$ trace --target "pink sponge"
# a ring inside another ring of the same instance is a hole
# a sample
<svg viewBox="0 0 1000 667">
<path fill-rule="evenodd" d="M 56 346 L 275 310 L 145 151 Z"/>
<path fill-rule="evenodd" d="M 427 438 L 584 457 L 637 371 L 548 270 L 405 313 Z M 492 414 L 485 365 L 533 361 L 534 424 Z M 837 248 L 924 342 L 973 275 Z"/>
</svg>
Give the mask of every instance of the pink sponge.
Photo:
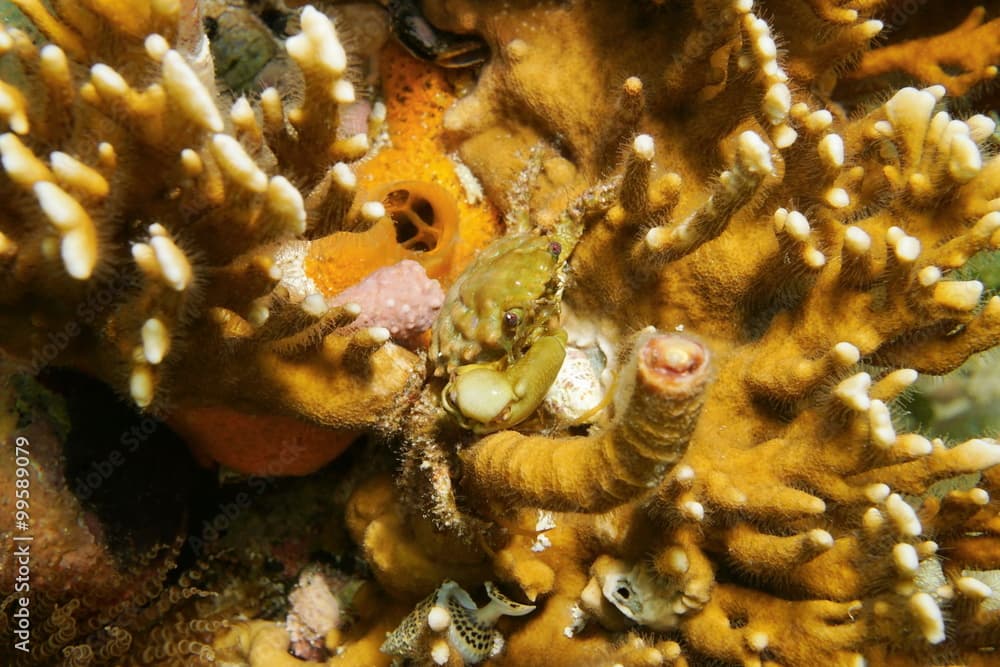
<svg viewBox="0 0 1000 667">
<path fill-rule="evenodd" d="M 413 260 L 403 260 L 395 264 L 377 270 L 357 284 L 344 290 L 329 300 L 330 307 L 356 303 L 363 311 L 350 327 L 354 328 L 378 326 L 387 328 L 394 339 L 401 344 L 411 346 L 418 344 L 418 336 L 431 327 L 444 301 L 444 292 L 437 280 L 429 278 L 423 267 Z"/>
</svg>

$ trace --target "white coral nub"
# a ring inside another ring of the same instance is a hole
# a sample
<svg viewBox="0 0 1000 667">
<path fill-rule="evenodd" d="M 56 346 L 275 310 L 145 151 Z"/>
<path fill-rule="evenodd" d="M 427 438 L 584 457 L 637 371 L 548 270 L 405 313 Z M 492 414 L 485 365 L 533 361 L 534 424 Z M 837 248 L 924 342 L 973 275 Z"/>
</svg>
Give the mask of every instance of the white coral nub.
<svg viewBox="0 0 1000 667">
<path fill-rule="evenodd" d="M 162 362 L 164 358 L 169 351 L 170 345 L 170 338 L 168 330 L 161 320 L 154 318 L 150 318 L 142 325 L 141 334 L 144 357 L 151 364 L 156 365 Z"/>
<path fill-rule="evenodd" d="M 323 70 L 329 77 L 340 78 L 347 66 L 346 52 L 338 38 L 333 24 L 330 19 L 310 5 L 303 9 L 301 16 L 302 32 L 286 40 L 286 48 L 289 54 L 305 69 L 313 68 Z"/>
<path fill-rule="evenodd" d="M 845 405 L 854 410 L 861 412 L 867 411 L 870 406 L 870 400 L 868 395 L 868 391 L 871 385 L 871 377 L 867 372 L 862 372 L 847 378 L 839 383 L 834 390 L 834 395 L 842 401 Z"/>
<path fill-rule="evenodd" d="M 133 259 L 147 277 L 154 280 L 162 279 L 176 291 L 183 291 L 190 285 L 193 275 L 191 265 L 182 250 L 174 243 L 163 226 L 157 223 L 149 226 L 150 238 L 148 243 L 135 243 L 132 247 Z"/>
<path fill-rule="evenodd" d="M 747 130 L 739 135 L 737 147 L 737 167 L 758 175 L 769 175 L 774 173 L 774 168 L 770 154 L 770 147 L 755 132 Z"/>
<path fill-rule="evenodd" d="M 893 493 L 887 499 L 885 503 L 885 507 L 890 519 L 899 533 L 904 536 L 911 537 L 918 536 L 922 531 L 922 527 L 919 519 L 915 511 L 899 494 Z"/>
<path fill-rule="evenodd" d="M 268 184 L 267 199 L 268 208 L 276 217 L 277 226 L 288 235 L 300 235 L 306 231 L 306 212 L 303 198 L 299 191 L 282 175 L 272 176 Z"/>
<path fill-rule="evenodd" d="M 108 182 L 100 173 L 64 152 L 54 151 L 50 154 L 49 159 L 53 174 L 59 182 L 88 196 L 96 198 L 103 198 L 109 193 L 110 187 Z"/>
<path fill-rule="evenodd" d="M 938 282 L 934 285 L 933 298 L 935 302 L 947 308 L 962 311 L 971 311 L 977 307 L 984 288 L 981 282 L 975 280 L 971 281 L 946 281 Z"/>
<path fill-rule="evenodd" d="M 237 140 L 229 135 L 220 133 L 213 136 L 211 146 L 213 155 L 221 168 L 230 178 L 241 186 L 253 192 L 262 193 L 267 189 L 268 183 L 267 175 L 261 170 Z"/>
<path fill-rule="evenodd" d="M 835 168 L 843 167 L 845 158 L 843 139 L 837 133 L 831 133 L 824 136 L 817 145 L 817 149 L 822 160 L 828 167 Z"/>
<path fill-rule="evenodd" d="M 937 644 L 945 641 L 944 621 L 940 608 L 929 594 L 921 592 L 913 595 L 909 600 L 909 608 L 916 618 L 922 634 L 928 643 Z"/>
<path fill-rule="evenodd" d="M 84 280 L 91 276 L 97 261 L 97 239 L 96 228 L 90 217 L 76 199 L 54 184 L 46 181 L 39 181 L 34 186 L 34 191 L 44 214 L 52 224 L 62 234 L 61 254 L 67 273 L 75 279 Z"/>
<path fill-rule="evenodd" d="M 179 53 L 170 49 L 163 57 L 163 82 L 168 96 L 190 122 L 212 132 L 221 132 L 224 126 L 222 117 L 215 103 L 214 97 Z"/>
<path fill-rule="evenodd" d="M 638 134 L 633 141 L 633 151 L 639 158 L 649 162 L 653 159 L 655 152 L 654 140 L 649 134 Z"/>
<path fill-rule="evenodd" d="M 134 368 L 131 374 L 129 386 L 131 396 L 138 407 L 143 408 L 148 407 L 152 402 L 154 394 L 154 382 L 151 369 L 145 365 Z"/>
<path fill-rule="evenodd" d="M 51 180 L 52 176 L 48 168 L 35 155 L 14 133 L 4 133 L 0 138 L 0 163 L 11 180 L 23 187 L 30 187 L 39 181 Z"/>
</svg>

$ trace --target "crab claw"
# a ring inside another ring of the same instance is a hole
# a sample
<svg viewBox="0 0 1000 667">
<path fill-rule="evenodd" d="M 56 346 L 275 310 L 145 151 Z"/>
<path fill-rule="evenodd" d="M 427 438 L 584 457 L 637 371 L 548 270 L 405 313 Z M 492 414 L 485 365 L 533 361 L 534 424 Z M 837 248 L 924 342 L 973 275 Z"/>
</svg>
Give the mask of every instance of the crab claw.
<svg viewBox="0 0 1000 667">
<path fill-rule="evenodd" d="M 487 424 L 496 420 L 515 398 L 514 390 L 504 374 L 491 368 L 475 367 L 457 376 L 448 397 L 453 406 L 466 418 L 483 424 Z"/>
<path fill-rule="evenodd" d="M 565 358 L 566 332 L 560 331 L 555 334 L 539 338 L 527 351 L 524 356 L 503 372 L 494 365 L 483 364 L 458 368 L 442 394 L 444 408 L 456 418 L 462 426 L 478 433 L 488 433 L 511 427 L 530 417 L 541 403 L 556 377 Z"/>
</svg>

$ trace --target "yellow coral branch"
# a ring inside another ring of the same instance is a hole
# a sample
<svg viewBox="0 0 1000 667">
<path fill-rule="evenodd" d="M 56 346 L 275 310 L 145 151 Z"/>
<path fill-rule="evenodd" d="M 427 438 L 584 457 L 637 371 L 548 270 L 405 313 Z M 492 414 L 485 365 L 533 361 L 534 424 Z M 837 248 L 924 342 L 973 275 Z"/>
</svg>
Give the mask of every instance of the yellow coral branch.
<svg viewBox="0 0 1000 667">
<path fill-rule="evenodd" d="M 983 23 L 986 13 L 985 7 L 975 7 L 961 24 L 946 33 L 925 38 L 913 40 L 869 51 L 863 55 L 857 67 L 848 74 L 846 78 L 855 79 L 873 77 L 892 72 L 905 72 L 925 84 L 943 84 L 951 95 L 962 96 L 974 86 L 997 76 L 1000 59 L 1000 18 Z M 960 66 L 963 71 L 958 74 L 950 74 L 945 67 Z"/>
</svg>

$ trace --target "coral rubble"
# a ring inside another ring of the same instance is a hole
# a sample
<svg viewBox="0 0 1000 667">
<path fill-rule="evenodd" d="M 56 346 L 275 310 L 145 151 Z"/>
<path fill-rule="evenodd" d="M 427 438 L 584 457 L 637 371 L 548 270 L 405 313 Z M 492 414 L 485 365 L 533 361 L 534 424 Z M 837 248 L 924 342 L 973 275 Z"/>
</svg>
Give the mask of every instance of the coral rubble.
<svg viewBox="0 0 1000 667">
<path fill-rule="evenodd" d="M 919 375 L 943 375 L 1000 343 L 1000 297 L 968 272 L 971 258 L 1000 249 L 1000 169 L 995 122 L 984 105 L 997 72 L 997 16 L 978 8 L 944 34 L 878 42 L 898 4 L 887 0 L 512 1 L 429 0 L 385 3 L 390 25 L 430 26 L 419 38 L 432 56 L 456 43 L 486 46 L 490 54 L 463 95 L 450 98 L 445 74 L 406 61 L 395 45 L 382 52 L 384 88 L 394 107 L 359 106 L 331 20 L 310 6 L 300 12 L 301 32 L 285 40 L 297 88 L 270 88 L 221 112 L 207 49 L 190 5 L 160 0 L 123 19 L 116 10 L 142 3 L 67 1 L 56 15 L 38 3 L 16 0 L 53 45 L 39 48 L 21 30 L 0 31 L 2 194 L 12 204 L 0 213 L 0 346 L 29 365 L 33 355 L 94 373 L 150 411 L 179 406 L 279 415 L 337 431 L 331 457 L 359 432 L 376 436 L 338 484 L 336 507 L 371 576 L 349 600 L 337 592 L 347 577 L 296 557 L 297 585 L 278 614 L 235 616 L 204 653 L 237 665 L 297 664 L 293 655 L 331 664 L 693 665 L 987 665 L 1000 653 L 1000 443 L 984 432 L 954 443 L 904 427 L 900 412 Z M 489 243 L 493 209 L 455 196 L 469 169 L 505 217 L 505 235 Z M 880 86 L 876 101 L 863 99 L 861 81 Z M 276 471 L 306 473 L 322 462 L 311 461 Z M 354 129 L 350 116 L 361 108 L 372 122 Z"/>
</svg>

